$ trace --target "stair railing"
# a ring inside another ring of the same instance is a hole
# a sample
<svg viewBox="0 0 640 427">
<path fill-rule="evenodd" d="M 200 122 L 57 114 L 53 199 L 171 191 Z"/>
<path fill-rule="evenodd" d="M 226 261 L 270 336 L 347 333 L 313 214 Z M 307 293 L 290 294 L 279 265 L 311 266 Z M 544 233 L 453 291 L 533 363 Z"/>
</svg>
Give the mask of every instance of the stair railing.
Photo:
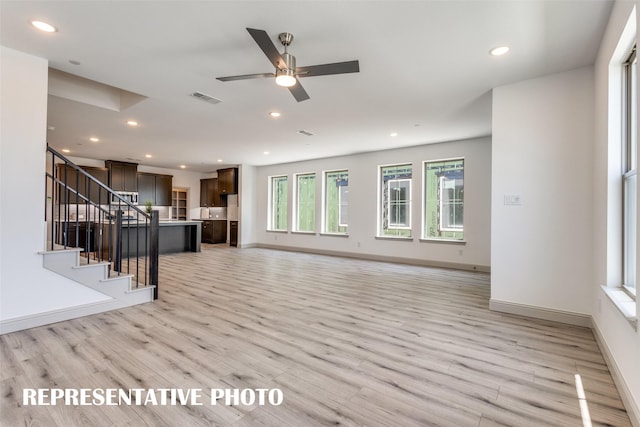
<svg viewBox="0 0 640 427">
<path fill-rule="evenodd" d="M 134 276 L 134 287 L 147 286 L 155 286 L 154 299 L 158 298 L 158 257 L 159 216 L 157 211 L 147 213 L 55 150 L 47 145 L 47 158 L 45 220 L 47 224 L 47 250 L 55 250 L 73 248 L 81 248 L 81 259 L 88 264 L 105 261 L 110 263 L 109 277 L 130 274 Z"/>
</svg>

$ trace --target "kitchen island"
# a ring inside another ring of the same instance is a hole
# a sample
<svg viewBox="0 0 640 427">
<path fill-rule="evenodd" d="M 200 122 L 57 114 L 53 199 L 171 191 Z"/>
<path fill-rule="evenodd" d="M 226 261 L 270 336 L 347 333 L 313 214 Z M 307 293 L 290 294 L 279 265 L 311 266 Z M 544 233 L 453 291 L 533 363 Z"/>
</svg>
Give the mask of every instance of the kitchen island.
<svg viewBox="0 0 640 427">
<path fill-rule="evenodd" d="M 201 252 L 202 221 L 194 220 L 159 220 L 159 232 L 158 245 L 159 254 L 164 254 L 182 252 Z M 135 256 L 137 250 L 140 250 L 139 255 L 146 255 L 145 248 L 145 224 L 137 221 L 124 221 L 122 229 L 122 257 Z"/>
</svg>

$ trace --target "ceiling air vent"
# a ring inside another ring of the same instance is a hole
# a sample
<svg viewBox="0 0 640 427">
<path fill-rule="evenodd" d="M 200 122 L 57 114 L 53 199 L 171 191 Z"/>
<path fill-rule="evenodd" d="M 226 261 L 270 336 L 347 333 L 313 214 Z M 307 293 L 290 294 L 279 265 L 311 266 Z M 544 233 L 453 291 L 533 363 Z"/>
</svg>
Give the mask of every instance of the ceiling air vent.
<svg viewBox="0 0 640 427">
<path fill-rule="evenodd" d="M 222 100 L 216 98 L 201 92 L 195 92 L 190 94 L 190 96 L 212 104 L 217 104 L 222 102 Z"/>
<path fill-rule="evenodd" d="M 302 135 L 309 136 L 313 136 L 314 134 L 308 131 L 304 130 L 300 130 L 298 131 L 297 132 L 297 133 Z"/>
</svg>

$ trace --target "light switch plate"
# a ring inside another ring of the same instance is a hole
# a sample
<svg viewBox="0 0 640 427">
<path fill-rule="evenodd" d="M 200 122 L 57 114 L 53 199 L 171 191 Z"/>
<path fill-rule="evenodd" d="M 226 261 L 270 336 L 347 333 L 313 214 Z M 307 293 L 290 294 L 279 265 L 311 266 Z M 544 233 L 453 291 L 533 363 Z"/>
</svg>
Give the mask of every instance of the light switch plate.
<svg viewBox="0 0 640 427">
<path fill-rule="evenodd" d="M 505 195 L 504 198 L 504 205 L 517 206 L 522 205 L 522 201 L 520 195 Z"/>
</svg>

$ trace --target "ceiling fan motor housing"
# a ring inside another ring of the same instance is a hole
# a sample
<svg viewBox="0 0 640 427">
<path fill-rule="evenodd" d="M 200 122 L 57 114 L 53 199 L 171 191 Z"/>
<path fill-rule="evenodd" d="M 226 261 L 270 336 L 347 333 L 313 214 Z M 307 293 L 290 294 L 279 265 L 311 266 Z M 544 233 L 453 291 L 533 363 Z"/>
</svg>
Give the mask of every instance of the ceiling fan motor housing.
<svg viewBox="0 0 640 427">
<path fill-rule="evenodd" d="M 282 66 L 278 67 L 278 68 L 282 70 L 286 69 L 295 72 L 296 68 L 296 57 L 286 52 L 281 54 L 282 59 L 284 62 L 284 64 L 279 64 Z"/>
</svg>

